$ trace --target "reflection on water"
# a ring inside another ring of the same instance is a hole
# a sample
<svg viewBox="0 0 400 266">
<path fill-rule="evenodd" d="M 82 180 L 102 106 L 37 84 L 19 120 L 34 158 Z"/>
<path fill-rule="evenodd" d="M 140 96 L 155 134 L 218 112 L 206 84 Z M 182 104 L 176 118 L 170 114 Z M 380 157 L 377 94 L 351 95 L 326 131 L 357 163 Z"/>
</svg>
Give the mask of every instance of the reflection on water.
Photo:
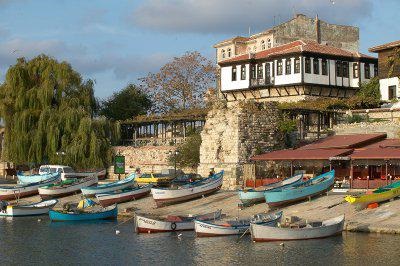
<svg viewBox="0 0 400 266">
<path fill-rule="evenodd" d="M 279 242 L 263 243 L 253 243 L 249 236 L 245 236 L 238 242 L 238 236 L 213 238 L 195 238 L 194 232 L 175 233 L 135 235 L 132 223 L 124 224 L 117 228 L 121 233 L 116 235 L 115 230 L 116 222 L 88 223 L 52 223 L 45 217 L 38 218 L 30 217 L 28 218 L 0 219 L 0 245 L 3 249 L 0 253 L 0 260 L 3 264 L 12 264 L 17 265 L 30 263 L 35 264 L 117 264 L 192 265 L 318 265 L 398 265 L 400 237 L 395 235 L 343 233 L 343 235 L 321 240 L 297 241 L 288 242 L 282 247 Z"/>
</svg>

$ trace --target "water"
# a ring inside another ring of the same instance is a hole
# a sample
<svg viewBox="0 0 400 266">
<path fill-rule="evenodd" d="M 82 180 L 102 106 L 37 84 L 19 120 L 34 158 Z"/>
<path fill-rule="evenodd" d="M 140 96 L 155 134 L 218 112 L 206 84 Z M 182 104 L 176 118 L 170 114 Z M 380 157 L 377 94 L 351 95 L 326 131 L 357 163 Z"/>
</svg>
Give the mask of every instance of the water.
<svg viewBox="0 0 400 266">
<path fill-rule="evenodd" d="M 69 224 L 65 223 L 51 223 L 47 217 L 42 217 L 40 222 L 37 217 L 28 217 L 24 218 L 0 218 L 0 265 L 42 264 L 49 265 L 93 264 L 100 265 L 229 265 L 376 265 L 398 265 L 399 256 L 400 236 L 394 235 L 344 233 L 340 236 L 319 240 L 285 242 L 285 247 L 281 247 L 279 242 L 267 243 L 252 243 L 250 237 L 244 236 L 238 244 L 238 237 L 196 238 L 193 232 L 183 232 L 181 238 L 175 233 L 136 235 L 133 230 L 133 224 L 129 222 L 118 227 L 120 234 L 116 235 L 115 230 L 116 222 L 86 223 Z"/>
</svg>

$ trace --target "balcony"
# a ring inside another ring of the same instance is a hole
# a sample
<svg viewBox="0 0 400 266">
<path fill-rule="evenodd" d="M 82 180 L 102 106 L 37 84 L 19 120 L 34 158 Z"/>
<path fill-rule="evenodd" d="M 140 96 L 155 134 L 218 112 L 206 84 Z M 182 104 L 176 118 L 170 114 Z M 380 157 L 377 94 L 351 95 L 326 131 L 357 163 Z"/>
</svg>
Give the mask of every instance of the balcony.
<svg viewBox="0 0 400 266">
<path fill-rule="evenodd" d="M 274 81 L 270 78 L 264 79 L 251 78 L 253 79 L 250 79 L 250 87 L 257 87 L 264 86 L 273 85 L 272 81 Z"/>
</svg>

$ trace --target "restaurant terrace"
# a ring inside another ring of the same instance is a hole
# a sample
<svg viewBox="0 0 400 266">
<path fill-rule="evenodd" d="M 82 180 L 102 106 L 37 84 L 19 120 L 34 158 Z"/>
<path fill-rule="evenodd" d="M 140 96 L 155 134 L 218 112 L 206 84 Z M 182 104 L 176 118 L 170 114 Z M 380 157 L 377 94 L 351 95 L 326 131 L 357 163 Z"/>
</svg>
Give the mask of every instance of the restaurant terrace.
<svg viewBox="0 0 400 266">
<path fill-rule="evenodd" d="M 336 180 L 340 182 L 344 181 L 350 183 L 351 188 L 374 188 L 379 187 L 400 178 L 400 139 L 387 139 L 385 133 L 372 134 L 335 135 L 295 149 L 280 150 L 254 156 L 250 159 L 255 163 L 255 176 L 256 182 L 250 180 L 246 180 L 246 186 L 250 185 L 259 185 L 271 182 L 271 177 L 285 178 L 296 173 L 302 173 L 306 176 L 312 176 L 326 172 L 333 168 L 336 173 Z"/>
</svg>

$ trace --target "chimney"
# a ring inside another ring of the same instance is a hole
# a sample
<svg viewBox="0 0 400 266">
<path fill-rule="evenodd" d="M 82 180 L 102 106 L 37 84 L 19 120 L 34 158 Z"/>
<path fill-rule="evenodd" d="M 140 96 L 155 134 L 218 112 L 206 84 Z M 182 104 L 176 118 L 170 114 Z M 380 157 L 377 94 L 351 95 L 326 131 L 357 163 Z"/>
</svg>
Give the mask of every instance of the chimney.
<svg viewBox="0 0 400 266">
<path fill-rule="evenodd" d="M 317 13 L 315 20 L 315 24 L 316 36 L 316 40 L 320 45 L 321 43 L 321 37 L 320 22 L 318 16 L 318 14 Z"/>
</svg>

